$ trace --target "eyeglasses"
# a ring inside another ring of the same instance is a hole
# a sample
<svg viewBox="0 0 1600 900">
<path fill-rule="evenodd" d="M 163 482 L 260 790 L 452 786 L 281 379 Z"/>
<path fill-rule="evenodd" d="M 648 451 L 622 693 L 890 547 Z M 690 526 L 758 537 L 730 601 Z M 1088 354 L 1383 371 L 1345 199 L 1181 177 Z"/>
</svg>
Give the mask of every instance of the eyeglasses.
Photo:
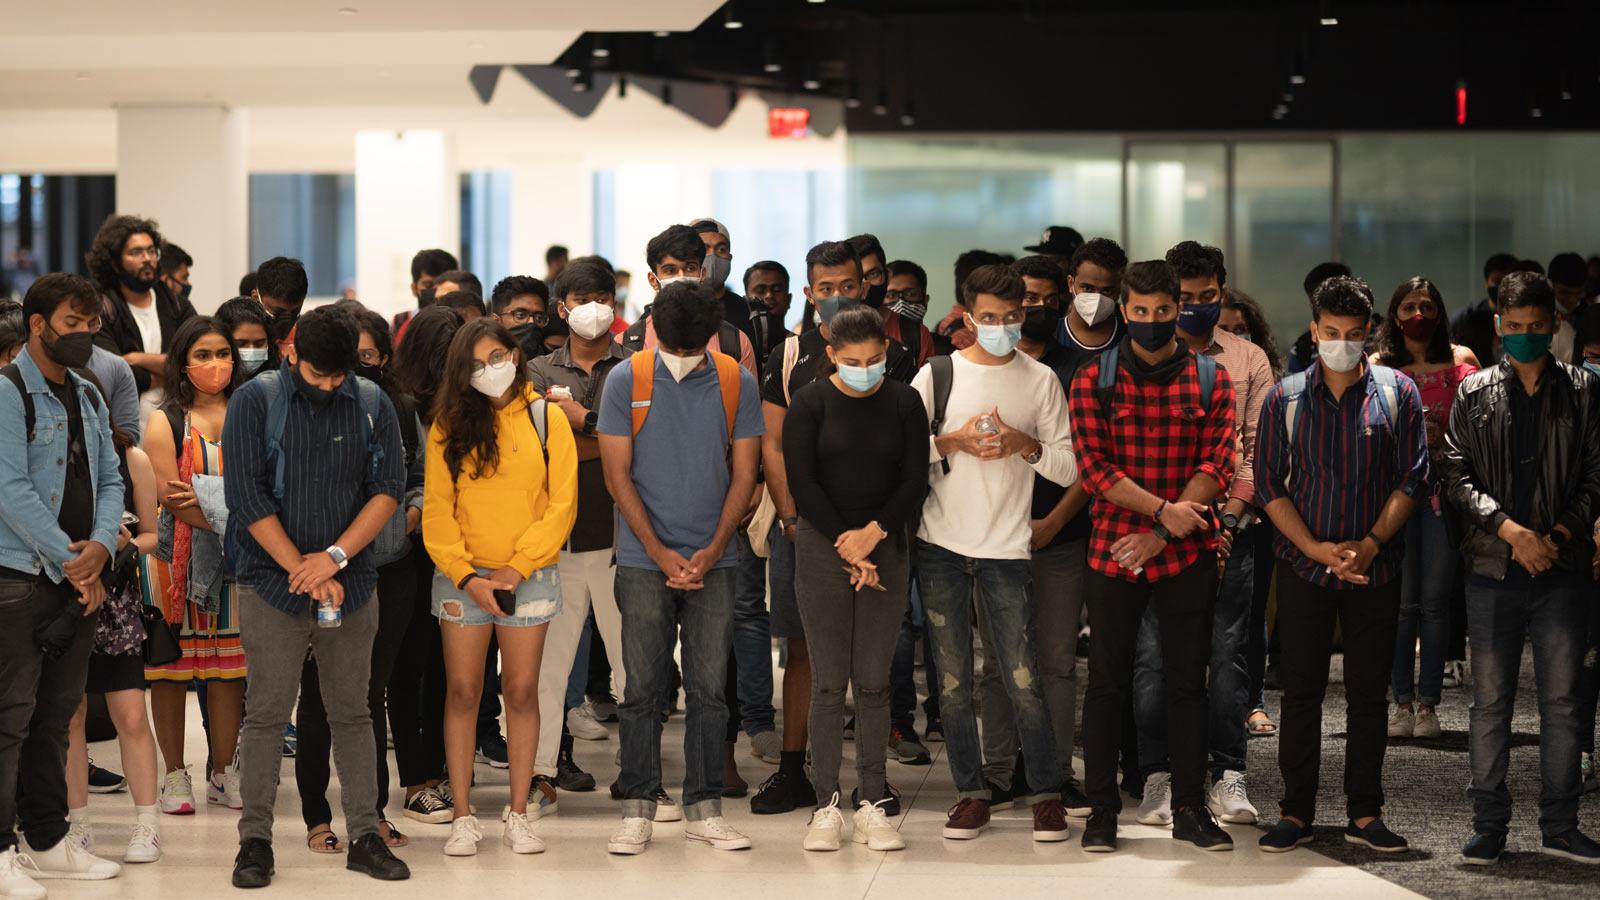
<svg viewBox="0 0 1600 900">
<path fill-rule="evenodd" d="M 379 365 L 383 359 L 380 352 L 376 349 L 361 350 L 358 354 L 359 359 L 363 364 L 374 366 Z"/>
<path fill-rule="evenodd" d="M 516 325 L 533 324 L 540 326 L 548 325 L 549 319 L 548 313 L 543 311 L 533 311 L 521 308 L 516 308 L 500 313 L 498 317 L 503 320 L 509 320 Z"/>
<path fill-rule="evenodd" d="M 919 303 L 926 299 L 927 296 L 925 292 L 917 289 L 908 289 L 899 291 L 887 291 L 885 294 L 885 301 L 892 303 L 901 302 L 914 303 Z"/>
<path fill-rule="evenodd" d="M 141 259 L 146 258 L 154 260 L 159 260 L 161 256 L 161 251 L 159 247 L 151 246 L 150 247 L 136 248 L 125 251 L 124 256 L 133 259 Z"/>
<path fill-rule="evenodd" d="M 500 349 L 491 354 L 487 363 L 475 360 L 472 365 L 471 370 L 472 375 L 477 376 L 483 374 L 489 366 L 499 366 L 509 361 L 512 357 L 511 351 Z"/>
</svg>

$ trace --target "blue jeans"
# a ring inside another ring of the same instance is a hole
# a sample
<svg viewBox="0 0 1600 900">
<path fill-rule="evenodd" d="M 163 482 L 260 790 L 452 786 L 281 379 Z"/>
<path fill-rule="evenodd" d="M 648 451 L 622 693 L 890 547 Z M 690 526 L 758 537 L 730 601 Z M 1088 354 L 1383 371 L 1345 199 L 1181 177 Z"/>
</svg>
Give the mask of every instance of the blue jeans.
<svg viewBox="0 0 1600 900">
<path fill-rule="evenodd" d="M 959 798 L 991 799 L 982 777 L 982 754 L 973 702 L 973 615 L 974 587 L 995 639 L 994 651 L 1007 678 L 1003 681 L 1012 704 L 1027 766 L 1031 795 L 1018 800 L 1029 805 L 1047 799 L 1058 799 L 1063 776 L 1044 699 L 1030 625 L 1032 616 L 1030 560 L 972 559 L 918 539 L 918 563 L 926 615 L 943 681 L 941 694 L 949 764 Z"/>
<path fill-rule="evenodd" d="M 1209 716 L 1207 742 L 1212 778 L 1218 778 L 1226 770 L 1244 771 L 1246 767 L 1246 718 L 1251 708 L 1246 660 L 1246 647 L 1255 582 L 1255 563 L 1252 530 L 1239 535 L 1223 572 L 1212 619 L 1208 684 Z M 1138 729 L 1141 773 L 1168 772 L 1167 688 L 1162 657 L 1159 618 L 1154 604 L 1146 607 L 1137 638 L 1133 686 L 1134 711 Z"/>
<path fill-rule="evenodd" d="M 1449 637 L 1451 592 L 1460 556 L 1450 545 L 1441 516 L 1426 502 L 1420 504 L 1405 528 L 1405 548 L 1401 580 L 1401 600 L 1392 687 L 1396 704 L 1417 703 L 1436 708 L 1441 698 L 1446 649 Z M 1417 641 L 1420 635 L 1421 672 L 1413 678 Z"/>
<path fill-rule="evenodd" d="M 741 529 L 737 534 L 739 553 L 735 592 L 733 648 L 737 663 L 737 698 L 744 731 L 751 735 L 775 729 L 775 710 L 772 704 L 773 695 L 771 630 L 767 604 L 767 561 L 754 553 L 745 531 Z"/>
<path fill-rule="evenodd" d="M 564 697 L 565 708 L 569 710 L 583 705 L 588 678 L 590 655 L 594 630 L 592 626 L 593 618 L 592 614 L 584 625 L 574 657 L 574 662 L 568 680 Z"/>
<path fill-rule="evenodd" d="M 721 815 L 722 769 L 727 712 L 724 686 L 731 639 L 736 573 L 734 568 L 714 569 L 705 576 L 701 591 L 679 591 L 667 587 L 663 573 L 654 569 L 618 566 L 615 580 L 616 594 L 622 618 L 623 658 L 626 679 L 625 696 L 619 708 L 621 739 L 621 770 L 619 779 L 624 817 L 654 818 L 654 794 L 661 786 L 661 711 L 667 708 L 671 689 L 673 649 L 681 629 L 683 685 L 686 697 L 684 744 L 685 774 L 682 809 L 691 822 Z"/>
<path fill-rule="evenodd" d="M 917 702 L 914 678 L 916 639 L 927 635 L 918 582 L 917 573 L 913 571 L 910 578 L 909 603 L 902 621 L 891 667 L 891 724 L 910 734 L 914 731 L 914 718 Z M 927 722 L 932 723 L 941 720 L 939 697 L 938 670 L 931 639 L 923 643 L 923 668 L 927 694 L 923 707 Z"/>
<path fill-rule="evenodd" d="M 1507 833 L 1512 801 L 1506 783 L 1513 712 L 1525 637 L 1532 645 L 1540 721 L 1540 830 L 1545 837 L 1557 837 L 1577 827 L 1581 784 L 1577 694 L 1588 620 L 1588 606 L 1594 602 L 1593 587 L 1583 576 L 1559 571 L 1537 580 L 1517 571 L 1504 583 L 1494 586 L 1475 576 L 1467 580 L 1466 597 L 1473 670 L 1473 700 L 1470 712 L 1470 760 L 1472 779 L 1468 793 L 1474 804 L 1474 832 Z"/>
</svg>

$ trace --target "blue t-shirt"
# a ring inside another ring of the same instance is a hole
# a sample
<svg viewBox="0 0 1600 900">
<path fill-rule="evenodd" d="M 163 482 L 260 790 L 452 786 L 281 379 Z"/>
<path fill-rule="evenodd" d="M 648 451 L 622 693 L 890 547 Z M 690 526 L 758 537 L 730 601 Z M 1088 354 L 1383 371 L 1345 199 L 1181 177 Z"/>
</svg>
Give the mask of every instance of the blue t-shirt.
<svg viewBox="0 0 1600 900">
<path fill-rule="evenodd" d="M 642 429 L 634 439 L 631 476 L 657 537 L 664 545 L 687 558 L 710 543 L 718 524 L 731 479 L 727 460 L 728 432 L 716 367 L 709 362 L 677 383 L 658 356 L 655 365 L 651 407 Z M 596 429 L 609 437 L 632 435 L 633 365 L 620 364 L 607 375 Z M 756 379 L 742 368 L 733 439 L 757 438 L 765 433 Z M 619 512 L 617 516 L 617 565 L 660 571 Z M 737 545 L 732 540 L 715 569 L 737 564 Z"/>
</svg>

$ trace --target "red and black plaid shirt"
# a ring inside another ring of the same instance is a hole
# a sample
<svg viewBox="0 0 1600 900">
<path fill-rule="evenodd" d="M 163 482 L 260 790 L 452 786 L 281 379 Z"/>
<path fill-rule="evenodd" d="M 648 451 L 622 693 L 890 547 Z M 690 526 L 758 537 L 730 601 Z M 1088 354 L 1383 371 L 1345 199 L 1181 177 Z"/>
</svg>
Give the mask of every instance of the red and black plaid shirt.
<svg viewBox="0 0 1600 900">
<path fill-rule="evenodd" d="M 1136 381 L 1125 366 L 1118 372 L 1109 403 L 1109 419 L 1103 411 L 1095 389 L 1104 355 L 1085 363 L 1073 378 L 1069 396 L 1073 438 L 1082 484 L 1092 499 L 1088 563 L 1099 574 L 1135 582 L 1140 576 L 1114 562 L 1111 547 L 1122 537 L 1153 529 L 1155 521 L 1104 499 L 1107 491 L 1127 477 L 1158 498 L 1176 502 L 1192 477 L 1201 472 L 1215 479 L 1225 493 L 1233 476 L 1236 450 L 1234 390 L 1226 370 L 1218 367 L 1209 404 L 1201 402 L 1197 370 L 1191 353 L 1190 362 L 1166 384 Z M 1143 565 L 1142 577 L 1152 582 L 1171 577 L 1193 564 L 1202 552 L 1216 548 L 1214 516 L 1212 526 L 1172 542 Z M 1119 355 L 1125 357 L 1133 351 L 1125 345 Z"/>
</svg>

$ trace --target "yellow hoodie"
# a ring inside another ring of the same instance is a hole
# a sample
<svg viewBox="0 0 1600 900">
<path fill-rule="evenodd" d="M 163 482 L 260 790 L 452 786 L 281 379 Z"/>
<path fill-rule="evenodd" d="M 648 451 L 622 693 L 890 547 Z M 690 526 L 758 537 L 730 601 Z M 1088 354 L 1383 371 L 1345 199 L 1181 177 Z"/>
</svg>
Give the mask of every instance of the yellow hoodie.
<svg viewBox="0 0 1600 900">
<path fill-rule="evenodd" d="M 577 452 L 568 418 L 553 403 L 548 406 L 549 479 L 537 435 L 529 416 L 529 401 L 540 396 L 530 385 L 524 399 L 514 399 L 495 414 L 499 463 L 493 472 L 479 478 L 475 459 L 464 460 L 459 479 L 453 479 L 445 458 L 445 437 L 437 421 L 430 430 L 426 454 L 422 530 L 425 547 L 440 571 L 457 584 L 474 571 L 474 566 L 492 569 L 509 566 L 525 576 L 556 562 L 576 518 Z"/>
</svg>

